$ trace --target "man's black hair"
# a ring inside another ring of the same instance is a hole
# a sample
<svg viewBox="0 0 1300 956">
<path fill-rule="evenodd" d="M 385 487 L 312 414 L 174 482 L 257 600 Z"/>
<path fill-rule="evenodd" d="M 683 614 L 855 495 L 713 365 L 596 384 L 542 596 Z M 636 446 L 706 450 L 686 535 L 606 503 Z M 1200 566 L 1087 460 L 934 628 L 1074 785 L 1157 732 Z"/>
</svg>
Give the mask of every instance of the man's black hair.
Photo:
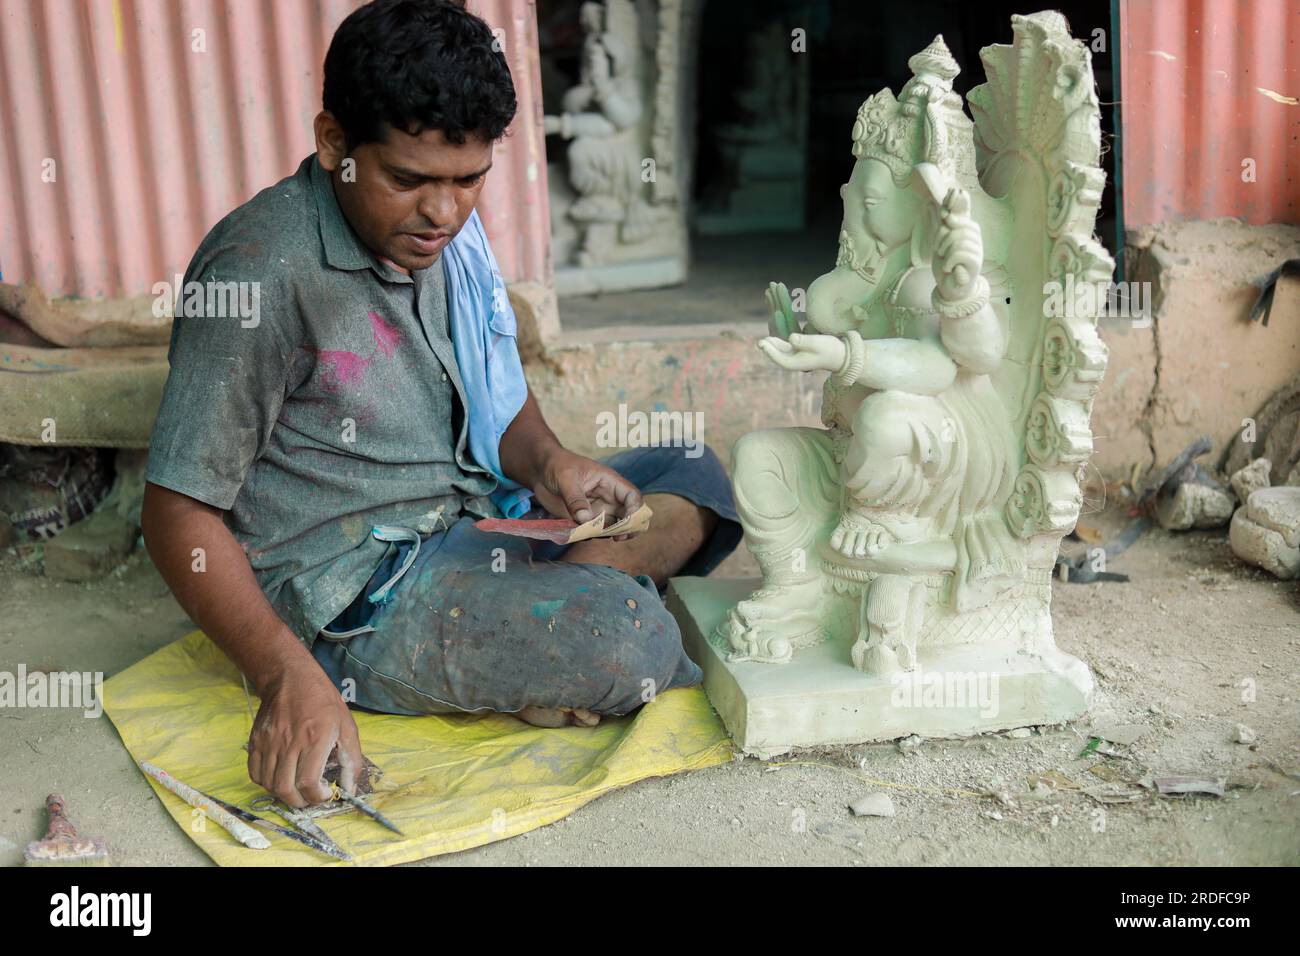
<svg viewBox="0 0 1300 956">
<path fill-rule="evenodd" d="M 351 13 L 336 30 L 325 59 L 323 105 L 341 124 L 349 150 L 365 143 L 384 140 L 386 123 L 413 135 L 432 129 L 441 130 L 448 141 L 462 145 L 471 134 L 491 143 L 502 135 L 516 112 L 516 97 L 507 63 L 487 24 L 452 0 L 375 0 Z"/>
</svg>

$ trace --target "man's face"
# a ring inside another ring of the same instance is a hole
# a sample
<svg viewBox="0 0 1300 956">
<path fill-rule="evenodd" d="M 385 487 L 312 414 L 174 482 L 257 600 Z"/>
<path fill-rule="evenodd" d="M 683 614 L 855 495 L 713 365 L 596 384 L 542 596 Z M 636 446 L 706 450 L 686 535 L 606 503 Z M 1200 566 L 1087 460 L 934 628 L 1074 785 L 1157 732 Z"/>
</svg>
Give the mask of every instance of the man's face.
<svg viewBox="0 0 1300 956">
<path fill-rule="evenodd" d="M 450 239 L 459 232 L 474 208 L 492 162 L 493 145 L 471 135 L 461 146 L 448 142 L 441 130 L 426 130 L 417 136 L 389 127 L 384 141 L 366 143 L 346 154 L 341 130 L 331 115 L 323 112 L 317 119 L 317 145 L 321 165 L 332 174 L 335 195 L 348 222 L 371 253 L 408 273 L 433 266 Z M 344 158 L 355 160 L 355 169 L 348 173 Z"/>
</svg>

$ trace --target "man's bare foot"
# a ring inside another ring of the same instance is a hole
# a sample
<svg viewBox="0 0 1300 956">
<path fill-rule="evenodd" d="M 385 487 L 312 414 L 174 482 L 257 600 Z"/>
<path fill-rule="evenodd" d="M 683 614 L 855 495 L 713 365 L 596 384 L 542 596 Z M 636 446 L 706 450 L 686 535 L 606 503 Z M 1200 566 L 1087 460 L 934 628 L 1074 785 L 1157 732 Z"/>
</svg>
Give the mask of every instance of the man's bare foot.
<svg viewBox="0 0 1300 956">
<path fill-rule="evenodd" d="M 513 715 L 534 726 L 549 728 L 557 728 L 571 725 L 585 727 L 594 727 L 600 722 L 600 715 L 583 708 L 571 708 L 559 707 L 551 708 L 532 705 L 528 705 Z"/>
</svg>

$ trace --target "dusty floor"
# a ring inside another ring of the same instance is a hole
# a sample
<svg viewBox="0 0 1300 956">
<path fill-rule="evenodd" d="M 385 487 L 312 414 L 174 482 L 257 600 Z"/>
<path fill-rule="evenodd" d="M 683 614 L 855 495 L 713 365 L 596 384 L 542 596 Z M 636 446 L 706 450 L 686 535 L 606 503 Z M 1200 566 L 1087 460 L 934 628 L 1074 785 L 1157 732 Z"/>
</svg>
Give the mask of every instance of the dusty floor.
<svg viewBox="0 0 1300 956">
<path fill-rule="evenodd" d="M 835 748 L 780 758 L 770 765 L 751 759 L 681 777 L 648 781 L 604 797 L 557 824 L 500 843 L 431 861 L 437 865 L 762 864 L 1297 864 L 1300 854 L 1300 591 L 1237 563 L 1221 533 L 1174 535 L 1155 531 L 1110 565 L 1133 576 L 1131 584 L 1055 585 L 1054 615 L 1060 646 L 1092 663 L 1100 685 L 1092 717 L 1021 739 L 1004 735 L 955 741 L 928 741 L 907 754 L 893 744 Z M 4 710 L 0 723 L 0 865 L 15 864 L 26 841 L 41 835 L 45 793 L 62 789 L 84 832 L 104 835 L 118 864 L 206 864 L 207 859 L 168 818 L 132 763 L 107 718 L 86 719 L 77 711 Z M 58 584 L 39 575 L 39 566 L 10 552 L 0 554 L 0 671 L 17 667 L 118 671 L 190 629 L 187 620 L 141 552 L 100 583 Z M 1089 767 L 1101 762 L 1130 777 L 1166 773 L 1226 775 L 1230 788 L 1225 798 L 1143 796 L 1135 803 L 1103 806 L 1074 789 L 1029 789 L 1029 774 L 1059 769 L 1066 782 L 1094 786 Z M 1124 759 L 1078 756 L 1089 736 L 1090 725 L 1139 723 L 1149 728 Z M 898 809 L 894 818 L 853 818 L 846 803 L 871 790 L 887 790 Z M 751 571 L 746 554 L 724 564 L 722 573 L 745 574 Z M 1254 748 L 1234 742 L 1239 722 L 1259 736 Z M 1244 680 L 1254 681 L 1254 701 L 1242 701 Z"/>
</svg>

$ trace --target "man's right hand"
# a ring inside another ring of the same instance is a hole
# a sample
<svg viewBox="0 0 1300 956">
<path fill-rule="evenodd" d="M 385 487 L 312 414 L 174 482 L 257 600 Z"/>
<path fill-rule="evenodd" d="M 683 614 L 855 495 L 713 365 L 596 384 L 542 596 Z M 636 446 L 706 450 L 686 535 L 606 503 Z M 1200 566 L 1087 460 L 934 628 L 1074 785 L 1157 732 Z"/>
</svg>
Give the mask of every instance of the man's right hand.
<svg viewBox="0 0 1300 956">
<path fill-rule="evenodd" d="M 364 762 L 355 722 L 342 696 L 313 659 L 303 663 L 295 662 L 266 683 L 249 742 L 248 772 L 251 780 L 291 807 L 299 808 L 331 800 L 331 790 L 323 775 L 328 758 L 336 751 L 340 767 L 339 788 L 354 794 L 357 777 Z"/>
<path fill-rule="evenodd" d="M 327 759 L 335 750 L 340 764 L 339 786 L 353 793 L 363 760 L 356 727 L 347 705 L 306 646 L 277 615 L 260 588 L 244 550 L 228 528 L 219 509 L 149 481 L 145 489 L 142 516 L 143 533 L 150 556 L 185 611 L 256 687 L 262 700 L 250 739 L 248 768 L 251 779 L 291 806 L 300 807 L 328 800 L 332 793 L 322 778 Z"/>
</svg>

